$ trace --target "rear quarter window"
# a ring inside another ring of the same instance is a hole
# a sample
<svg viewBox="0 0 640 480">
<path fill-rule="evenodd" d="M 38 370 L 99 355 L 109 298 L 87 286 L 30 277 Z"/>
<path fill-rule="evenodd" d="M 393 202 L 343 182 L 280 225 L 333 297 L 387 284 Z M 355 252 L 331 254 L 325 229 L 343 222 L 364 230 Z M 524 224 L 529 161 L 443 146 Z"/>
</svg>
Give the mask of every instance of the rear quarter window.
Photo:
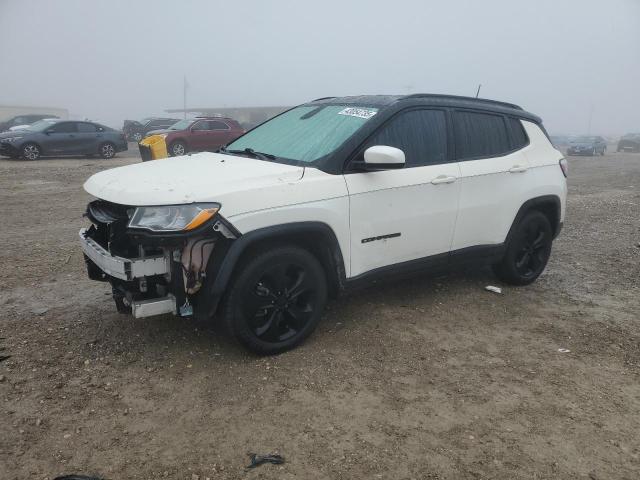
<svg viewBox="0 0 640 480">
<path fill-rule="evenodd" d="M 520 149 L 528 144 L 528 138 L 525 131 L 523 126 L 520 120 L 516 118 L 510 118 L 508 119 L 510 127 L 512 143 L 513 149 Z"/>
<path fill-rule="evenodd" d="M 481 112 L 457 111 L 454 114 L 454 126 L 456 157 L 460 160 L 500 156 L 512 150 L 504 117 L 499 115 Z"/>
</svg>

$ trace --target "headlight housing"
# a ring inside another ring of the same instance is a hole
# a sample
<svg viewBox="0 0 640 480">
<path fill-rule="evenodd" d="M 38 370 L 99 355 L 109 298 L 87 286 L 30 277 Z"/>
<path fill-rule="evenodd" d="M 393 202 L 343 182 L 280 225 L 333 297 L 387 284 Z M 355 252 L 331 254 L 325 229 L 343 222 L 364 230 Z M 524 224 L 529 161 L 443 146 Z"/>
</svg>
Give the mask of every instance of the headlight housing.
<svg viewBox="0 0 640 480">
<path fill-rule="evenodd" d="M 14 137 L 10 137 L 2 139 L 2 140 L 7 142 L 12 143 L 23 138 L 23 136 L 12 136 Z"/>
<path fill-rule="evenodd" d="M 128 227 L 134 229 L 142 229 L 154 232 L 187 232 L 195 229 L 202 225 L 213 217 L 220 210 L 220 204 L 214 203 L 201 203 L 197 204 L 137 207 L 128 224 Z"/>
</svg>

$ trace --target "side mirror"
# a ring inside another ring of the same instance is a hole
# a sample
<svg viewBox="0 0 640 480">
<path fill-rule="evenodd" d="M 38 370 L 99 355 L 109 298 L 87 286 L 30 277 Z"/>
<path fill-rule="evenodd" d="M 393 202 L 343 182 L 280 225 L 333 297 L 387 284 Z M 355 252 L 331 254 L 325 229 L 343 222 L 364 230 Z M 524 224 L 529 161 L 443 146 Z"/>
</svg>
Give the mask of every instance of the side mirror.
<svg viewBox="0 0 640 480">
<path fill-rule="evenodd" d="M 405 167 L 405 155 L 403 151 L 394 147 L 382 145 L 376 145 L 366 149 L 364 153 L 364 161 L 353 162 L 353 166 L 358 170 L 371 171 L 375 171 L 391 169 L 399 169 Z"/>
</svg>

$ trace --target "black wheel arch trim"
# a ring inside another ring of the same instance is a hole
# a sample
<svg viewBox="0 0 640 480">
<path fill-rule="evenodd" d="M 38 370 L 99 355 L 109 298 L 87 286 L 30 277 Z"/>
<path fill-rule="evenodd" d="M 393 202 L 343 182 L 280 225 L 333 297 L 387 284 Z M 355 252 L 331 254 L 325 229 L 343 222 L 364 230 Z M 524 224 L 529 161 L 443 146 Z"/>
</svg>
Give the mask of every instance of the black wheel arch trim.
<svg viewBox="0 0 640 480">
<path fill-rule="evenodd" d="M 549 208 L 551 207 L 554 218 L 549 218 L 551 225 L 554 239 L 558 236 L 562 227 L 561 216 L 561 199 L 556 195 L 544 195 L 527 200 L 523 203 L 518 211 L 510 228 L 504 243 L 508 244 L 515 231 L 517 225 L 520 221 L 529 211 L 534 210 L 541 211 L 546 214 L 549 213 Z"/>
<path fill-rule="evenodd" d="M 306 235 L 320 235 L 310 250 L 315 254 L 319 248 L 324 257 L 319 259 L 328 276 L 329 290 L 342 290 L 345 283 L 346 274 L 343 256 L 337 237 L 331 227 L 323 222 L 311 221 L 289 223 L 260 228 L 246 233 L 233 240 L 226 241 L 224 245 L 216 246 L 207 266 L 207 278 L 199 294 L 195 312 L 197 317 L 204 319 L 213 317 L 240 260 L 249 249 L 262 242 L 291 239 L 294 244 L 296 238 Z"/>
</svg>

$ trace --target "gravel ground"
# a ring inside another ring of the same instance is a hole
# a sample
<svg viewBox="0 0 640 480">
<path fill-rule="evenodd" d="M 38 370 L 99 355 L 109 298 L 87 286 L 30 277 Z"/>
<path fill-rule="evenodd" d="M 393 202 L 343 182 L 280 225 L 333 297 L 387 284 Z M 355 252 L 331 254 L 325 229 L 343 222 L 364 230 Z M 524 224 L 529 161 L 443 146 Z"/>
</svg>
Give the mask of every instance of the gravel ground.
<svg viewBox="0 0 640 480">
<path fill-rule="evenodd" d="M 332 302 L 319 329 L 302 348 L 270 359 L 251 356 L 204 324 L 168 317 L 136 320 L 116 314 L 107 285 L 87 280 L 76 238 L 87 197 L 80 184 L 95 171 L 140 160 L 132 154 L 109 161 L 92 159 L 46 159 L 33 163 L 0 159 L 0 306 L 0 355 L 12 355 L 0 364 L 0 477 L 7 480 L 52 478 L 63 473 L 90 473 L 113 479 L 285 479 L 290 478 L 365 479 L 525 479 L 540 478 L 640 479 L 640 154 L 618 154 L 570 159 L 570 192 L 566 226 L 555 244 L 549 268 L 534 285 L 522 288 L 504 287 L 501 296 L 484 290 L 486 284 L 500 285 L 487 270 L 472 270 L 377 287 Z M 247 452 L 280 452 L 287 462 L 246 471 Z"/>
</svg>

